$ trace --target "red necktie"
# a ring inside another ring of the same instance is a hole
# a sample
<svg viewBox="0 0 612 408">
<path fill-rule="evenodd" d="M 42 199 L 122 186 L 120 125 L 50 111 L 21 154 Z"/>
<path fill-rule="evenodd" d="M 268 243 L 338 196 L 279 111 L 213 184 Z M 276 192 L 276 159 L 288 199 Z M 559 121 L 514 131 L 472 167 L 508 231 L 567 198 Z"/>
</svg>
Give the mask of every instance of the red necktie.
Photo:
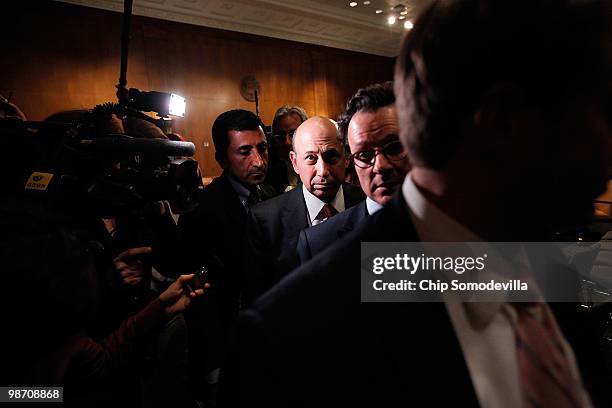
<svg viewBox="0 0 612 408">
<path fill-rule="evenodd" d="M 553 315 L 543 302 L 534 302 L 532 303 L 516 303 L 512 304 L 518 315 L 516 330 L 517 354 L 519 373 L 523 397 L 524 407 L 540 407 L 544 408 L 553 407 L 581 407 L 583 402 L 581 397 L 580 384 L 572 375 L 569 362 L 562 343 L 562 336 Z"/>
<path fill-rule="evenodd" d="M 331 217 L 339 213 L 338 212 L 332 205 L 326 203 L 321 210 L 318 218 L 323 220 Z"/>
</svg>

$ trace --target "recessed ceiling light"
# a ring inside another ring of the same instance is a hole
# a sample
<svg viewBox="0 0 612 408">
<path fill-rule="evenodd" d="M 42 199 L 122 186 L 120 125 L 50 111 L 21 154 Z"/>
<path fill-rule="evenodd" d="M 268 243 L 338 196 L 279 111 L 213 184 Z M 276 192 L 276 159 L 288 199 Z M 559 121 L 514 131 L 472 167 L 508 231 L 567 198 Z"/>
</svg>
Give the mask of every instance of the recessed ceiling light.
<svg viewBox="0 0 612 408">
<path fill-rule="evenodd" d="M 354 1 L 350 2 L 349 5 L 350 7 L 354 7 L 358 5 L 358 3 Z"/>
<path fill-rule="evenodd" d="M 408 30 L 412 29 L 413 28 L 413 24 L 410 20 L 406 20 L 404 23 L 404 28 Z"/>
<path fill-rule="evenodd" d="M 394 25 L 396 21 L 396 17 L 394 16 L 389 16 L 387 21 L 388 21 L 389 26 L 390 25 Z"/>
<path fill-rule="evenodd" d="M 362 3 L 366 6 L 367 6 L 371 4 L 371 1 L 367 0 Z"/>
<path fill-rule="evenodd" d="M 383 13 L 383 10 L 379 9 L 377 11 L 376 9 L 376 14 L 380 14 Z"/>
<path fill-rule="evenodd" d="M 407 15 L 408 13 L 408 11 L 406 10 L 404 10 L 400 12 L 400 15 Z"/>
<path fill-rule="evenodd" d="M 399 20 L 403 20 L 407 17 L 405 16 L 401 15 L 397 18 L 399 18 Z"/>
</svg>

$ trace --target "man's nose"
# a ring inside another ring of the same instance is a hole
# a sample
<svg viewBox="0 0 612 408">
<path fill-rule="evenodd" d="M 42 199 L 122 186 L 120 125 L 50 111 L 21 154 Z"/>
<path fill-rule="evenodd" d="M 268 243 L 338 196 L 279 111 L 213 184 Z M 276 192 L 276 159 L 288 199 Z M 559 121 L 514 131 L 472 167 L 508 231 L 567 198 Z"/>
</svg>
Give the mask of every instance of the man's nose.
<svg viewBox="0 0 612 408">
<path fill-rule="evenodd" d="M 329 174 L 329 164 L 328 164 L 324 161 L 322 157 L 319 157 L 315 166 L 316 174 L 322 178 L 326 178 Z"/>
<path fill-rule="evenodd" d="M 256 167 L 263 167 L 265 163 L 265 159 L 262 154 L 256 151 L 255 150 L 252 154 L 251 166 Z"/>
<path fill-rule="evenodd" d="M 387 158 L 382 152 L 379 152 L 375 157 L 374 159 L 373 168 L 374 173 L 378 173 L 379 174 L 387 171 L 392 168 L 390 161 Z"/>
</svg>

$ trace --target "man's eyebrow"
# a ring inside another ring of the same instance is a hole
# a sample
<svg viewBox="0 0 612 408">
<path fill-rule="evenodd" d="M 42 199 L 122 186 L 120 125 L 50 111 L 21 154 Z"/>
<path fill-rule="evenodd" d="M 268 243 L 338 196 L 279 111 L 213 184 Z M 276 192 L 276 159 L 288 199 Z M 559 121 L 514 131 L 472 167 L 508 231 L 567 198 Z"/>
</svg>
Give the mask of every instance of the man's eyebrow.
<svg viewBox="0 0 612 408">
<path fill-rule="evenodd" d="M 389 133 L 383 138 L 383 142 L 385 143 L 393 141 L 399 140 L 399 134 L 395 133 Z"/>
<path fill-rule="evenodd" d="M 251 145 L 242 145 L 238 147 L 237 150 L 251 149 L 254 147 Z"/>
</svg>

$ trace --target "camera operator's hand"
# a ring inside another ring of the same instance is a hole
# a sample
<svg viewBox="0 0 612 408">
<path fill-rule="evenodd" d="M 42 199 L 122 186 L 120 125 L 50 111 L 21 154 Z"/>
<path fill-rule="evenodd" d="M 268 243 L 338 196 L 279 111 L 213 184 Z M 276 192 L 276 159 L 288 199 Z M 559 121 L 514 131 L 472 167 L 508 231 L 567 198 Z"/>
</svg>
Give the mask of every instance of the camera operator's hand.
<svg viewBox="0 0 612 408">
<path fill-rule="evenodd" d="M 114 264 L 116 269 L 119 273 L 123 284 L 127 286 L 134 286 L 139 284 L 142 280 L 145 277 L 151 273 L 151 266 L 144 263 L 140 258 L 144 255 L 149 255 L 152 251 L 152 247 L 138 247 L 136 248 L 131 248 L 118 255 L 114 260 Z"/>
<path fill-rule="evenodd" d="M 182 275 L 167 288 L 163 293 L 159 295 L 159 301 L 167 314 L 173 314 L 185 310 L 190 303 L 191 299 L 204 294 L 204 289 L 211 287 L 207 282 L 203 288 L 197 289 L 193 292 L 187 282 L 193 278 L 194 274 L 189 275 Z"/>
</svg>

